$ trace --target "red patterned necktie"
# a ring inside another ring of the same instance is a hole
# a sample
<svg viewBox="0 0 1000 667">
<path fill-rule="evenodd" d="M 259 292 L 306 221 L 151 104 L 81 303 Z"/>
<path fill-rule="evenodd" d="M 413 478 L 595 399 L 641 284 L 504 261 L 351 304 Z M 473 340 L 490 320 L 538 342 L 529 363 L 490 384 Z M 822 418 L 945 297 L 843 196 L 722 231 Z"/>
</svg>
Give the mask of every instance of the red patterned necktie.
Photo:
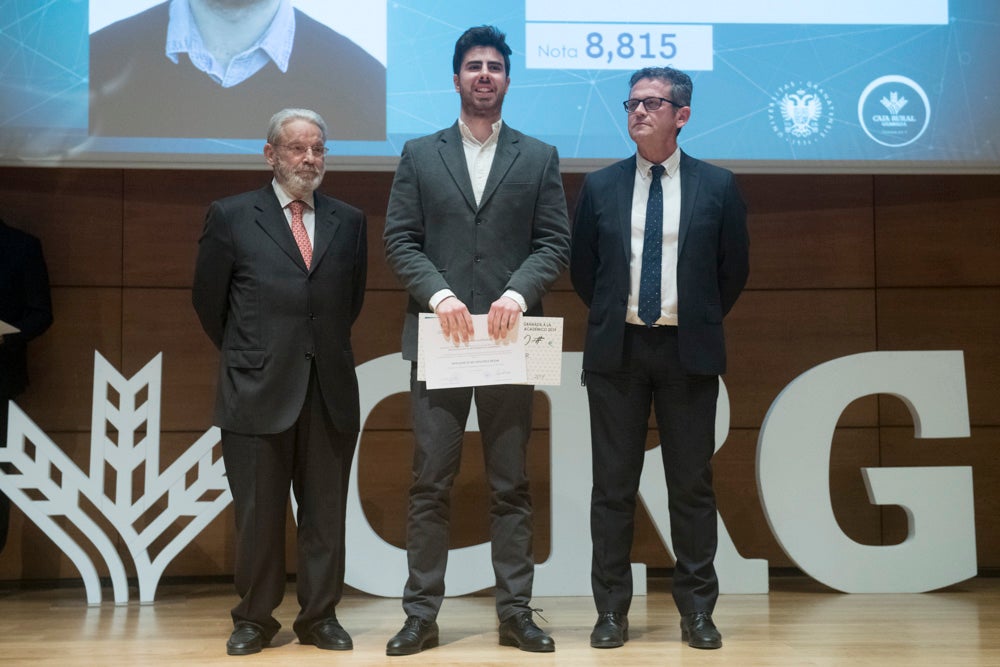
<svg viewBox="0 0 1000 667">
<path fill-rule="evenodd" d="M 303 213 L 305 206 L 305 202 L 298 200 L 294 200 L 287 205 L 291 212 L 291 226 L 292 232 L 303 258 L 306 268 L 310 268 L 312 256 L 312 246 L 303 221 Z"/>
</svg>

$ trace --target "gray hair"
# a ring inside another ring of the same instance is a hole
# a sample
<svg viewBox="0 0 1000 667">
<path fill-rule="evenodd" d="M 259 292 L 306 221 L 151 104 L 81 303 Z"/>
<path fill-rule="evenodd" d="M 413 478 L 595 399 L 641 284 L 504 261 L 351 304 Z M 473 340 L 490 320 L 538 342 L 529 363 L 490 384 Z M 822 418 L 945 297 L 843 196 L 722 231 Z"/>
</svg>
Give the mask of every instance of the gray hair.
<svg viewBox="0 0 1000 667">
<path fill-rule="evenodd" d="M 325 122 L 321 116 L 316 112 L 308 109 L 298 108 L 286 108 L 276 113 L 271 117 L 267 134 L 267 142 L 273 145 L 280 143 L 281 135 L 285 126 L 289 123 L 296 120 L 304 120 L 312 123 L 320 129 L 324 142 L 326 141 L 327 133 L 327 127 Z"/>
</svg>

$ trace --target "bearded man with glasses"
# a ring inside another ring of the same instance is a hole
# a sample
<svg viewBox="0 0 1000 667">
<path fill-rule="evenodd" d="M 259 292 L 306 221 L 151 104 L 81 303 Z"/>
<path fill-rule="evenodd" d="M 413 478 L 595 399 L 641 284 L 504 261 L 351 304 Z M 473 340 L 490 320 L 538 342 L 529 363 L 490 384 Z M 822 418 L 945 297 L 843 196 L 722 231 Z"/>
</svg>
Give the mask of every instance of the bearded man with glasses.
<svg viewBox="0 0 1000 667">
<path fill-rule="evenodd" d="M 256 653 L 268 645 L 281 625 L 273 615 L 285 592 L 285 521 L 290 485 L 297 501 L 297 588 L 300 611 L 292 627 L 301 643 L 334 650 L 351 650 L 353 641 L 335 617 L 345 575 L 345 518 L 349 477 L 360 425 L 359 395 L 350 335 L 362 305 L 366 280 L 366 218 L 362 211 L 317 191 L 324 174 L 326 124 L 318 114 L 306 109 L 284 109 L 272 117 L 263 154 L 273 170 L 273 180 L 261 189 L 215 201 L 208 209 L 196 264 L 192 301 L 203 328 L 220 352 L 214 424 L 220 426 L 224 464 L 233 499 L 236 524 L 235 584 L 241 601 L 232 610 L 234 629 L 226 647 L 230 656 Z"/>
</svg>

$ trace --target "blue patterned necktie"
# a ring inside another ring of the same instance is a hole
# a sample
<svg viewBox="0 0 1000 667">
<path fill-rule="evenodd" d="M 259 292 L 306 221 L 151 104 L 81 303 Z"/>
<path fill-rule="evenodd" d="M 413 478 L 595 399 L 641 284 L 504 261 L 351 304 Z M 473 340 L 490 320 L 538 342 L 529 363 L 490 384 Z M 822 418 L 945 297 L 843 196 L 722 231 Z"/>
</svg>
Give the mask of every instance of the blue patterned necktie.
<svg viewBox="0 0 1000 667">
<path fill-rule="evenodd" d="M 663 232 L 663 197 L 661 177 L 666 169 L 661 165 L 653 165 L 651 169 L 652 177 L 647 204 L 639 290 L 638 317 L 648 326 L 652 326 L 661 315 L 661 275 Z"/>
</svg>

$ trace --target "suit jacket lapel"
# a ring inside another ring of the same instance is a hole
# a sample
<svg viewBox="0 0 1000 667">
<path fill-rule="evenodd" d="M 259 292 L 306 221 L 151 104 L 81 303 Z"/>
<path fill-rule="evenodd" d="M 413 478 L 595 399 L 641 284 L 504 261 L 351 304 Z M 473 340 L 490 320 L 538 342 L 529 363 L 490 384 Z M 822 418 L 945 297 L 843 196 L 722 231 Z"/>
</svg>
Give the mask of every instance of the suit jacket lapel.
<svg viewBox="0 0 1000 667">
<path fill-rule="evenodd" d="M 515 135 L 506 124 L 502 124 L 498 138 L 496 150 L 490 172 L 478 207 L 482 208 L 486 204 L 508 172 L 519 154 L 518 141 Z"/>
<path fill-rule="evenodd" d="M 695 201 L 697 197 L 700 179 L 700 175 L 697 161 L 689 157 L 682 150 L 680 167 L 681 175 L 681 202 L 677 254 L 679 258 L 683 248 L 691 225 Z"/>
<path fill-rule="evenodd" d="M 259 192 L 259 196 L 255 206 L 257 210 L 256 222 L 271 239 L 294 261 L 305 271 L 306 268 L 297 244 L 291 232 L 288 221 L 270 183 Z"/>
<path fill-rule="evenodd" d="M 332 241 L 341 222 L 338 216 L 332 200 L 316 192 L 314 196 L 315 208 L 315 224 L 313 248 L 313 257 L 310 272 L 315 271 L 325 255 Z"/>
<path fill-rule="evenodd" d="M 477 207 L 469 174 L 460 132 L 457 121 L 454 125 L 441 133 L 439 143 L 439 152 L 446 168 L 471 209 L 476 211 Z"/>
<path fill-rule="evenodd" d="M 635 185 L 636 163 L 635 155 L 619 163 L 621 173 L 616 180 L 616 190 L 615 195 L 617 205 L 616 209 L 620 214 L 619 223 L 626 270 L 631 262 L 631 213 L 633 194 Z"/>
</svg>

